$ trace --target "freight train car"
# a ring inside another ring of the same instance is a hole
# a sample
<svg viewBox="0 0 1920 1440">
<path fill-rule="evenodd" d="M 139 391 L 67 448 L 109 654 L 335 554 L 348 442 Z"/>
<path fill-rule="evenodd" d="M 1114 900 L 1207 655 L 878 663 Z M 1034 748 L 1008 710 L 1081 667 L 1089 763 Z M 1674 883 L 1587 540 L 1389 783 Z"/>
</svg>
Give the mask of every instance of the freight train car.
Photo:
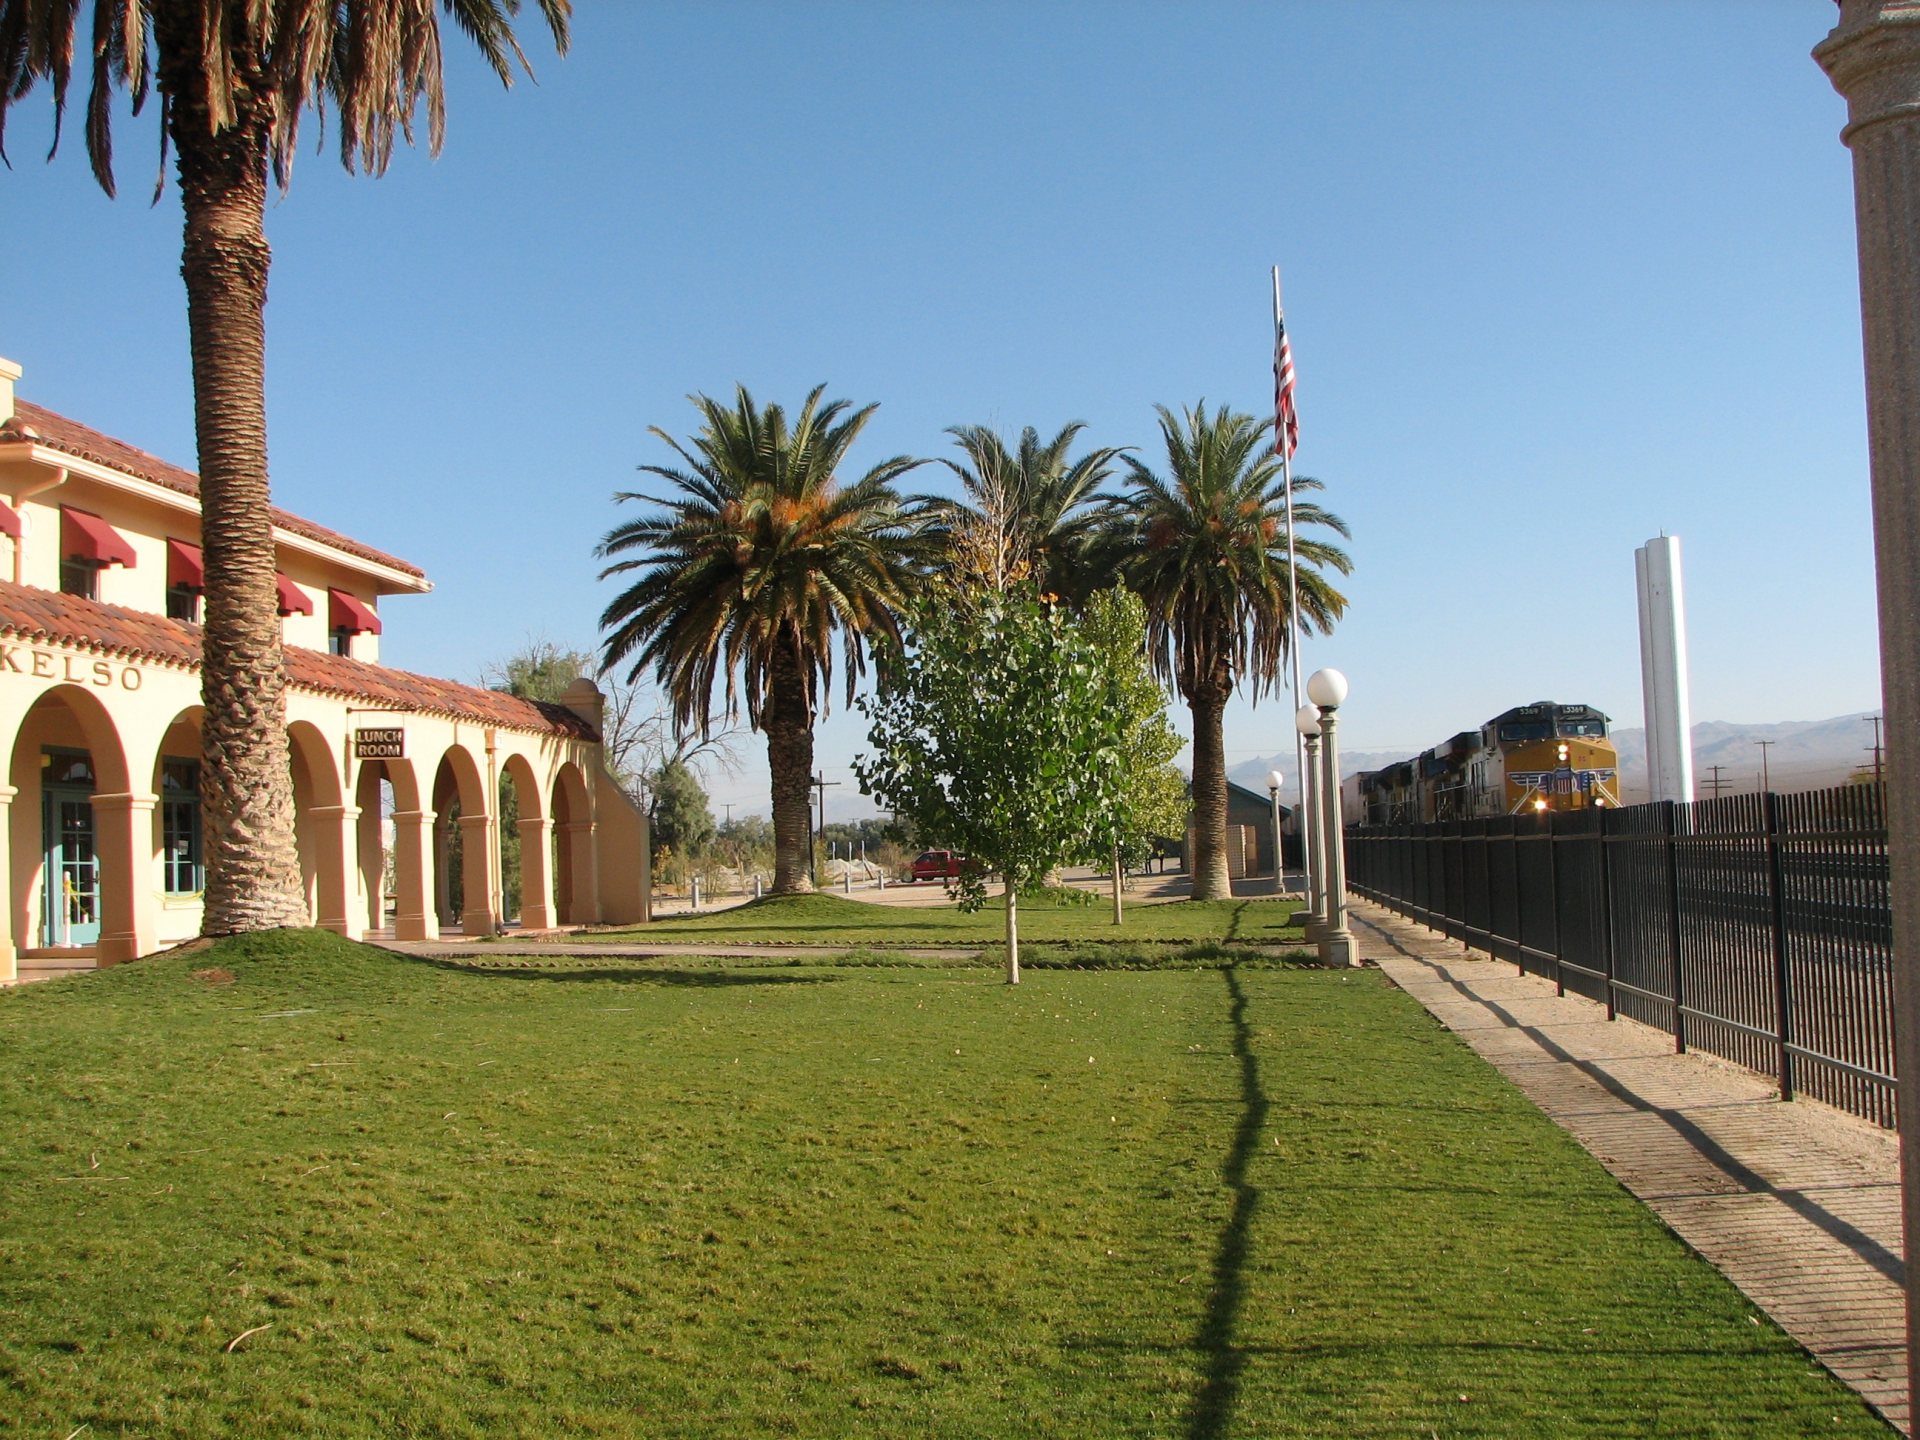
<svg viewBox="0 0 1920 1440">
<path fill-rule="evenodd" d="M 1608 734 L 1608 717 L 1593 707 L 1542 701 L 1504 711 L 1478 729 L 1460 732 L 1443 744 L 1394 765 L 1360 775 L 1342 797 L 1346 822 L 1375 824 L 1462 819 L 1530 811 L 1565 810 L 1618 805 L 1618 756 Z"/>
</svg>

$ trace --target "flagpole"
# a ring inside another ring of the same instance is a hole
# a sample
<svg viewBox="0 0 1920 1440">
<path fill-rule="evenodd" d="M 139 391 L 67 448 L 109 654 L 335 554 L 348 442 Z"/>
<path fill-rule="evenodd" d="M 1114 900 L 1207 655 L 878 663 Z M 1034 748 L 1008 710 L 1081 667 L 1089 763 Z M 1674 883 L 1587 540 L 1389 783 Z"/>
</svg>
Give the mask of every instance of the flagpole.
<svg viewBox="0 0 1920 1440">
<path fill-rule="evenodd" d="M 1290 456 L 1290 449 L 1281 416 L 1276 407 L 1275 424 L 1275 445 L 1282 462 L 1288 572 L 1288 617 L 1293 709 L 1305 703 L 1302 690 L 1296 572 L 1295 533 Z M 1280 382 L 1278 371 L 1283 320 L 1279 269 L 1274 265 L 1272 272 L 1276 378 L 1276 387 Z M 1305 758 L 1305 742 L 1296 725 L 1294 732 L 1296 751 L 1296 771 L 1299 781 L 1302 808 L 1307 804 L 1308 782 Z M 1307 890 L 1309 909 L 1312 904 L 1312 863 L 1310 853 L 1309 826 L 1300 823 L 1296 814 L 1296 830 L 1301 838 L 1303 866 L 1308 872 Z M 1280 859 L 1276 855 L 1276 874 Z"/>
</svg>

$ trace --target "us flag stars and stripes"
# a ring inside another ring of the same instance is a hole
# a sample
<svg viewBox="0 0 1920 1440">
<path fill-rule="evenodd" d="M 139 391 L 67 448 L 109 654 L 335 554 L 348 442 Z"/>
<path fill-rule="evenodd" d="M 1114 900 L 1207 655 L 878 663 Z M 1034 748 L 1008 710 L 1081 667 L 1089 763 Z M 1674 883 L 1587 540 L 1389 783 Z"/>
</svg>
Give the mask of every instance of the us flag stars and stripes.
<svg viewBox="0 0 1920 1440">
<path fill-rule="evenodd" d="M 1298 422 L 1295 400 L 1296 377 L 1283 319 L 1276 308 L 1275 321 L 1276 348 L 1274 365 L 1275 383 L 1275 429 L 1274 452 L 1289 460 L 1298 448 Z"/>
</svg>

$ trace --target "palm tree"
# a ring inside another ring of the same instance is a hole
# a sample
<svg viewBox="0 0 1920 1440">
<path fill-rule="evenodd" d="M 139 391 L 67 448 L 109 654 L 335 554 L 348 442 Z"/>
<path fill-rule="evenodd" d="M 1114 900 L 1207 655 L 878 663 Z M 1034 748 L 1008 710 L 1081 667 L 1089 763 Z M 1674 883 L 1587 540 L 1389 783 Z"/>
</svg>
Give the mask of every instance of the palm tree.
<svg viewBox="0 0 1920 1440">
<path fill-rule="evenodd" d="M 1167 459 L 1165 478 L 1128 456 L 1127 489 L 1110 513 L 1129 585 L 1143 598 L 1147 613 L 1147 641 L 1157 672 L 1174 683 L 1191 708 L 1193 728 L 1194 899 L 1224 898 L 1230 894 L 1226 852 L 1227 783 L 1223 737 L 1223 709 L 1240 681 L 1251 680 L 1256 699 L 1276 687 L 1290 644 L 1286 522 L 1281 467 L 1268 442 L 1271 425 L 1221 407 L 1209 414 L 1204 401 L 1179 415 L 1158 406 Z M 1346 600 L 1328 581 L 1324 571 L 1350 572 L 1351 560 L 1341 548 L 1299 535 L 1302 525 L 1349 534 L 1340 518 L 1295 498 L 1296 587 L 1303 626 L 1327 633 L 1346 608 Z M 1294 477 L 1294 494 L 1322 489 L 1316 480 Z"/>
<path fill-rule="evenodd" d="M 727 716 L 737 715 L 743 688 L 748 723 L 766 736 L 772 784 L 776 894 L 808 891 L 809 792 L 813 760 L 813 722 L 832 679 L 835 635 L 844 654 L 848 700 L 865 668 L 867 637 L 899 641 L 897 614 L 933 545 L 932 514 L 923 503 L 903 501 L 891 483 L 922 462 L 902 456 L 877 464 L 852 485 L 841 486 L 837 470 L 876 406 L 850 412 L 844 399 L 822 404 L 820 385 L 791 420 L 778 404 L 761 409 L 742 386 L 731 407 L 703 395 L 690 396 L 704 423 L 687 445 L 651 427 L 682 459 L 684 466 L 641 466 L 679 491 L 668 498 L 622 492 L 617 501 L 640 500 L 661 508 L 609 531 L 595 551 L 600 558 L 619 557 L 600 576 L 637 575 L 601 616 L 606 669 L 631 657 L 630 682 L 650 666 L 681 731 L 708 728 L 715 674 L 725 670 Z"/>
<path fill-rule="evenodd" d="M 205 565 L 202 789 L 207 856 L 203 933 L 214 935 L 305 923 L 284 715 L 284 671 L 271 535 L 264 393 L 264 311 L 270 256 L 263 223 L 269 161 L 282 188 L 288 184 L 302 111 L 333 109 L 343 163 L 379 174 L 386 166 L 397 134 L 411 140 L 414 114 L 425 100 L 430 147 L 437 153 L 445 130 L 439 30 L 434 0 L 94 0 L 90 30 L 78 43 L 92 78 L 85 119 L 85 145 L 98 184 L 113 195 L 110 117 L 114 89 L 130 91 L 136 113 L 157 92 L 163 135 L 173 148 L 185 218 L 182 270 L 187 290 Z M 53 90 L 57 141 L 79 31 L 80 1 L 0 0 L 0 140 L 8 108 L 44 79 Z M 521 0 L 445 0 L 445 7 L 505 84 L 524 60 L 511 30 Z M 559 49 L 567 45 L 571 0 L 536 0 Z"/>
<path fill-rule="evenodd" d="M 1102 446 L 1069 463 L 1068 453 L 1085 424 L 1074 420 L 1043 446 L 1033 426 L 1023 429 L 1016 451 L 1009 452 L 1000 434 L 981 425 L 949 427 L 966 461 L 941 460 L 958 477 L 969 499 L 945 506 L 944 522 L 950 533 L 951 564 L 968 580 L 999 591 L 1018 580 L 1032 578 L 1040 590 L 1081 598 L 1086 591 L 1084 556 L 1099 521 L 1099 486 L 1109 478 L 1118 449 Z"/>
</svg>

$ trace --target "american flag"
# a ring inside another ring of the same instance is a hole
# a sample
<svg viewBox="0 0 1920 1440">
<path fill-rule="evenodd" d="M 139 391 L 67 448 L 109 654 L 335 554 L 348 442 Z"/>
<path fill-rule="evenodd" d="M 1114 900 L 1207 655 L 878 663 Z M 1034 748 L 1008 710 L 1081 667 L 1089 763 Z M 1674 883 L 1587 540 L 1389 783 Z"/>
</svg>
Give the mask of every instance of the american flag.
<svg viewBox="0 0 1920 1440">
<path fill-rule="evenodd" d="M 1290 459 L 1298 448 L 1298 420 L 1295 405 L 1296 376 L 1283 320 L 1277 307 L 1275 317 L 1275 416 L 1274 453 Z M 1276 307 L 1278 300 L 1276 281 Z"/>
</svg>

